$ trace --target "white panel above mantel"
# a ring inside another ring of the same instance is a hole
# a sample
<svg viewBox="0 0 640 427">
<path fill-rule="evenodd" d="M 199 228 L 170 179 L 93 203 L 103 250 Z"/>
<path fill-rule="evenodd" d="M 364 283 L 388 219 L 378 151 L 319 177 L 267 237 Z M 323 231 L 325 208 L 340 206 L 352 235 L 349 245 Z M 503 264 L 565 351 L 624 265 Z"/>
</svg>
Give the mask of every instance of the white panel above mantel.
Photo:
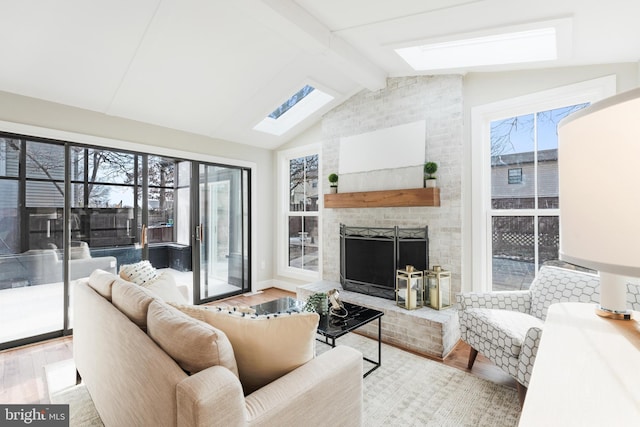
<svg viewBox="0 0 640 427">
<path fill-rule="evenodd" d="M 396 169 L 424 164 L 426 139 L 426 120 L 417 121 L 353 136 L 340 138 L 338 174 L 342 180 L 342 175 L 346 174 L 375 171 L 385 169 Z"/>
</svg>

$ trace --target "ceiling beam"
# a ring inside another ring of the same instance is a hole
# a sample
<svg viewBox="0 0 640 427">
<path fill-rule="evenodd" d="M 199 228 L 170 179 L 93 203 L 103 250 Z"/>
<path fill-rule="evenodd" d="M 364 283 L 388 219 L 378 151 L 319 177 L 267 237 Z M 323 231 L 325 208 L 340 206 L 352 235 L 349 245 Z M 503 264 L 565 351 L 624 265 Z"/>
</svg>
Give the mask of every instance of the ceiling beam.
<svg viewBox="0 0 640 427">
<path fill-rule="evenodd" d="M 274 29 L 283 33 L 288 39 L 300 44 L 302 48 L 309 51 L 323 54 L 342 72 L 355 82 L 372 91 L 383 89 L 386 85 L 387 73 L 363 55 L 356 49 L 342 38 L 334 34 L 322 23 L 307 11 L 292 0 L 262 0 L 263 3 L 282 19 L 287 25 L 276 25 Z"/>
</svg>

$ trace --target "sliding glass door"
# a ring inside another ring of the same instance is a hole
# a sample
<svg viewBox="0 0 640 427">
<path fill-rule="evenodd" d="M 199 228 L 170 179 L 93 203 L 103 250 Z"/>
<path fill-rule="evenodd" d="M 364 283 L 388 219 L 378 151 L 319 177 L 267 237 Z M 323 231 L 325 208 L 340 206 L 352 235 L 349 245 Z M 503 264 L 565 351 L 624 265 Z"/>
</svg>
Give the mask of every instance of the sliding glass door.
<svg viewBox="0 0 640 427">
<path fill-rule="evenodd" d="M 76 281 L 88 277 L 96 268 L 116 273 L 122 265 L 148 259 L 156 269 L 170 273 L 178 284 L 189 287 L 189 301 L 203 302 L 245 292 L 250 289 L 249 258 L 249 169 L 211 164 L 150 154 L 14 135 L 0 135 L 0 326 L 0 350 L 71 333 L 73 326 L 73 295 Z"/>
<path fill-rule="evenodd" d="M 62 259 L 65 249 L 63 234 L 63 213 L 65 193 L 64 179 L 65 174 L 63 158 L 65 148 L 63 144 L 46 144 L 19 138 L 0 138 L 0 326 L 0 344 L 34 336 L 48 338 L 51 334 L 64 328 L 64 296 Z"/>
<path fill-rule="evenodd" d="M 248 170 L 240 168 L 207 164 L 194 165 L 194 176 L 197 181 L 198 191 L 198 211 L 195 218 L 196 228 L 194 247 L 196 265 L 199 269 L 199 285 L 196 290 L 196 302 L 201 303 L 225 296 L 247 292 L 249 288 L 249 220 L 249 193 Z"/>
</svg>

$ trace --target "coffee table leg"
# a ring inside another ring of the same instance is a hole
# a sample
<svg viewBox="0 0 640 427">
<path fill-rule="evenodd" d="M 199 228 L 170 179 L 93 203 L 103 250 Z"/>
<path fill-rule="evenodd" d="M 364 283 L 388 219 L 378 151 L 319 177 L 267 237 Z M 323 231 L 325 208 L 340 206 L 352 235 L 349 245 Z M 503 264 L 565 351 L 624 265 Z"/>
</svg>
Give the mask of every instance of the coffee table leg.
<svg viewBox="0 0 640 427">
<path fill-rule="evenodd" d="M 372 360 L 365 357 L 363 357 L 363 359 L 369 362 L 374 364 L 374 366 L 363 375 L 363 378 L 366 377 L 375 370 L 379 367 L 381 366 L 381 317 L 379 317 L 378 320 L 378 358 L 377 362 Z"/>
</svg>

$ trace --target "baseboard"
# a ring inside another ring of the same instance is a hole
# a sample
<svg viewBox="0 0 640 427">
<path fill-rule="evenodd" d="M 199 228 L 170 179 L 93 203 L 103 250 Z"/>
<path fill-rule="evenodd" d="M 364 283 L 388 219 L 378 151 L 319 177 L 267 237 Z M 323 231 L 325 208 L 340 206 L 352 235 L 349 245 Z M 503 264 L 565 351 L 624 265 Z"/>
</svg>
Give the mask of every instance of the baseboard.
<svg viewBox="0 0 640 427">
<path fill-rule="evenodd" d="M 255 288 L 259 290 L 270 288 L 275 288 L 295 293 L 297 288 L 301 284 L 297 283 L 289 282 L 283 280 L 277 279 L 270 280 L 259 282 L 259 283 Z"/>
<path fill-rule="evenodd" d="M 275 286 L 271 283 L 275 282 L 272 280 L 267 280 L 263 281 L 257 282 L 252 291 L 254 293 L 261 292 L 262 290 L 270 288 Z"/>
</svg>

